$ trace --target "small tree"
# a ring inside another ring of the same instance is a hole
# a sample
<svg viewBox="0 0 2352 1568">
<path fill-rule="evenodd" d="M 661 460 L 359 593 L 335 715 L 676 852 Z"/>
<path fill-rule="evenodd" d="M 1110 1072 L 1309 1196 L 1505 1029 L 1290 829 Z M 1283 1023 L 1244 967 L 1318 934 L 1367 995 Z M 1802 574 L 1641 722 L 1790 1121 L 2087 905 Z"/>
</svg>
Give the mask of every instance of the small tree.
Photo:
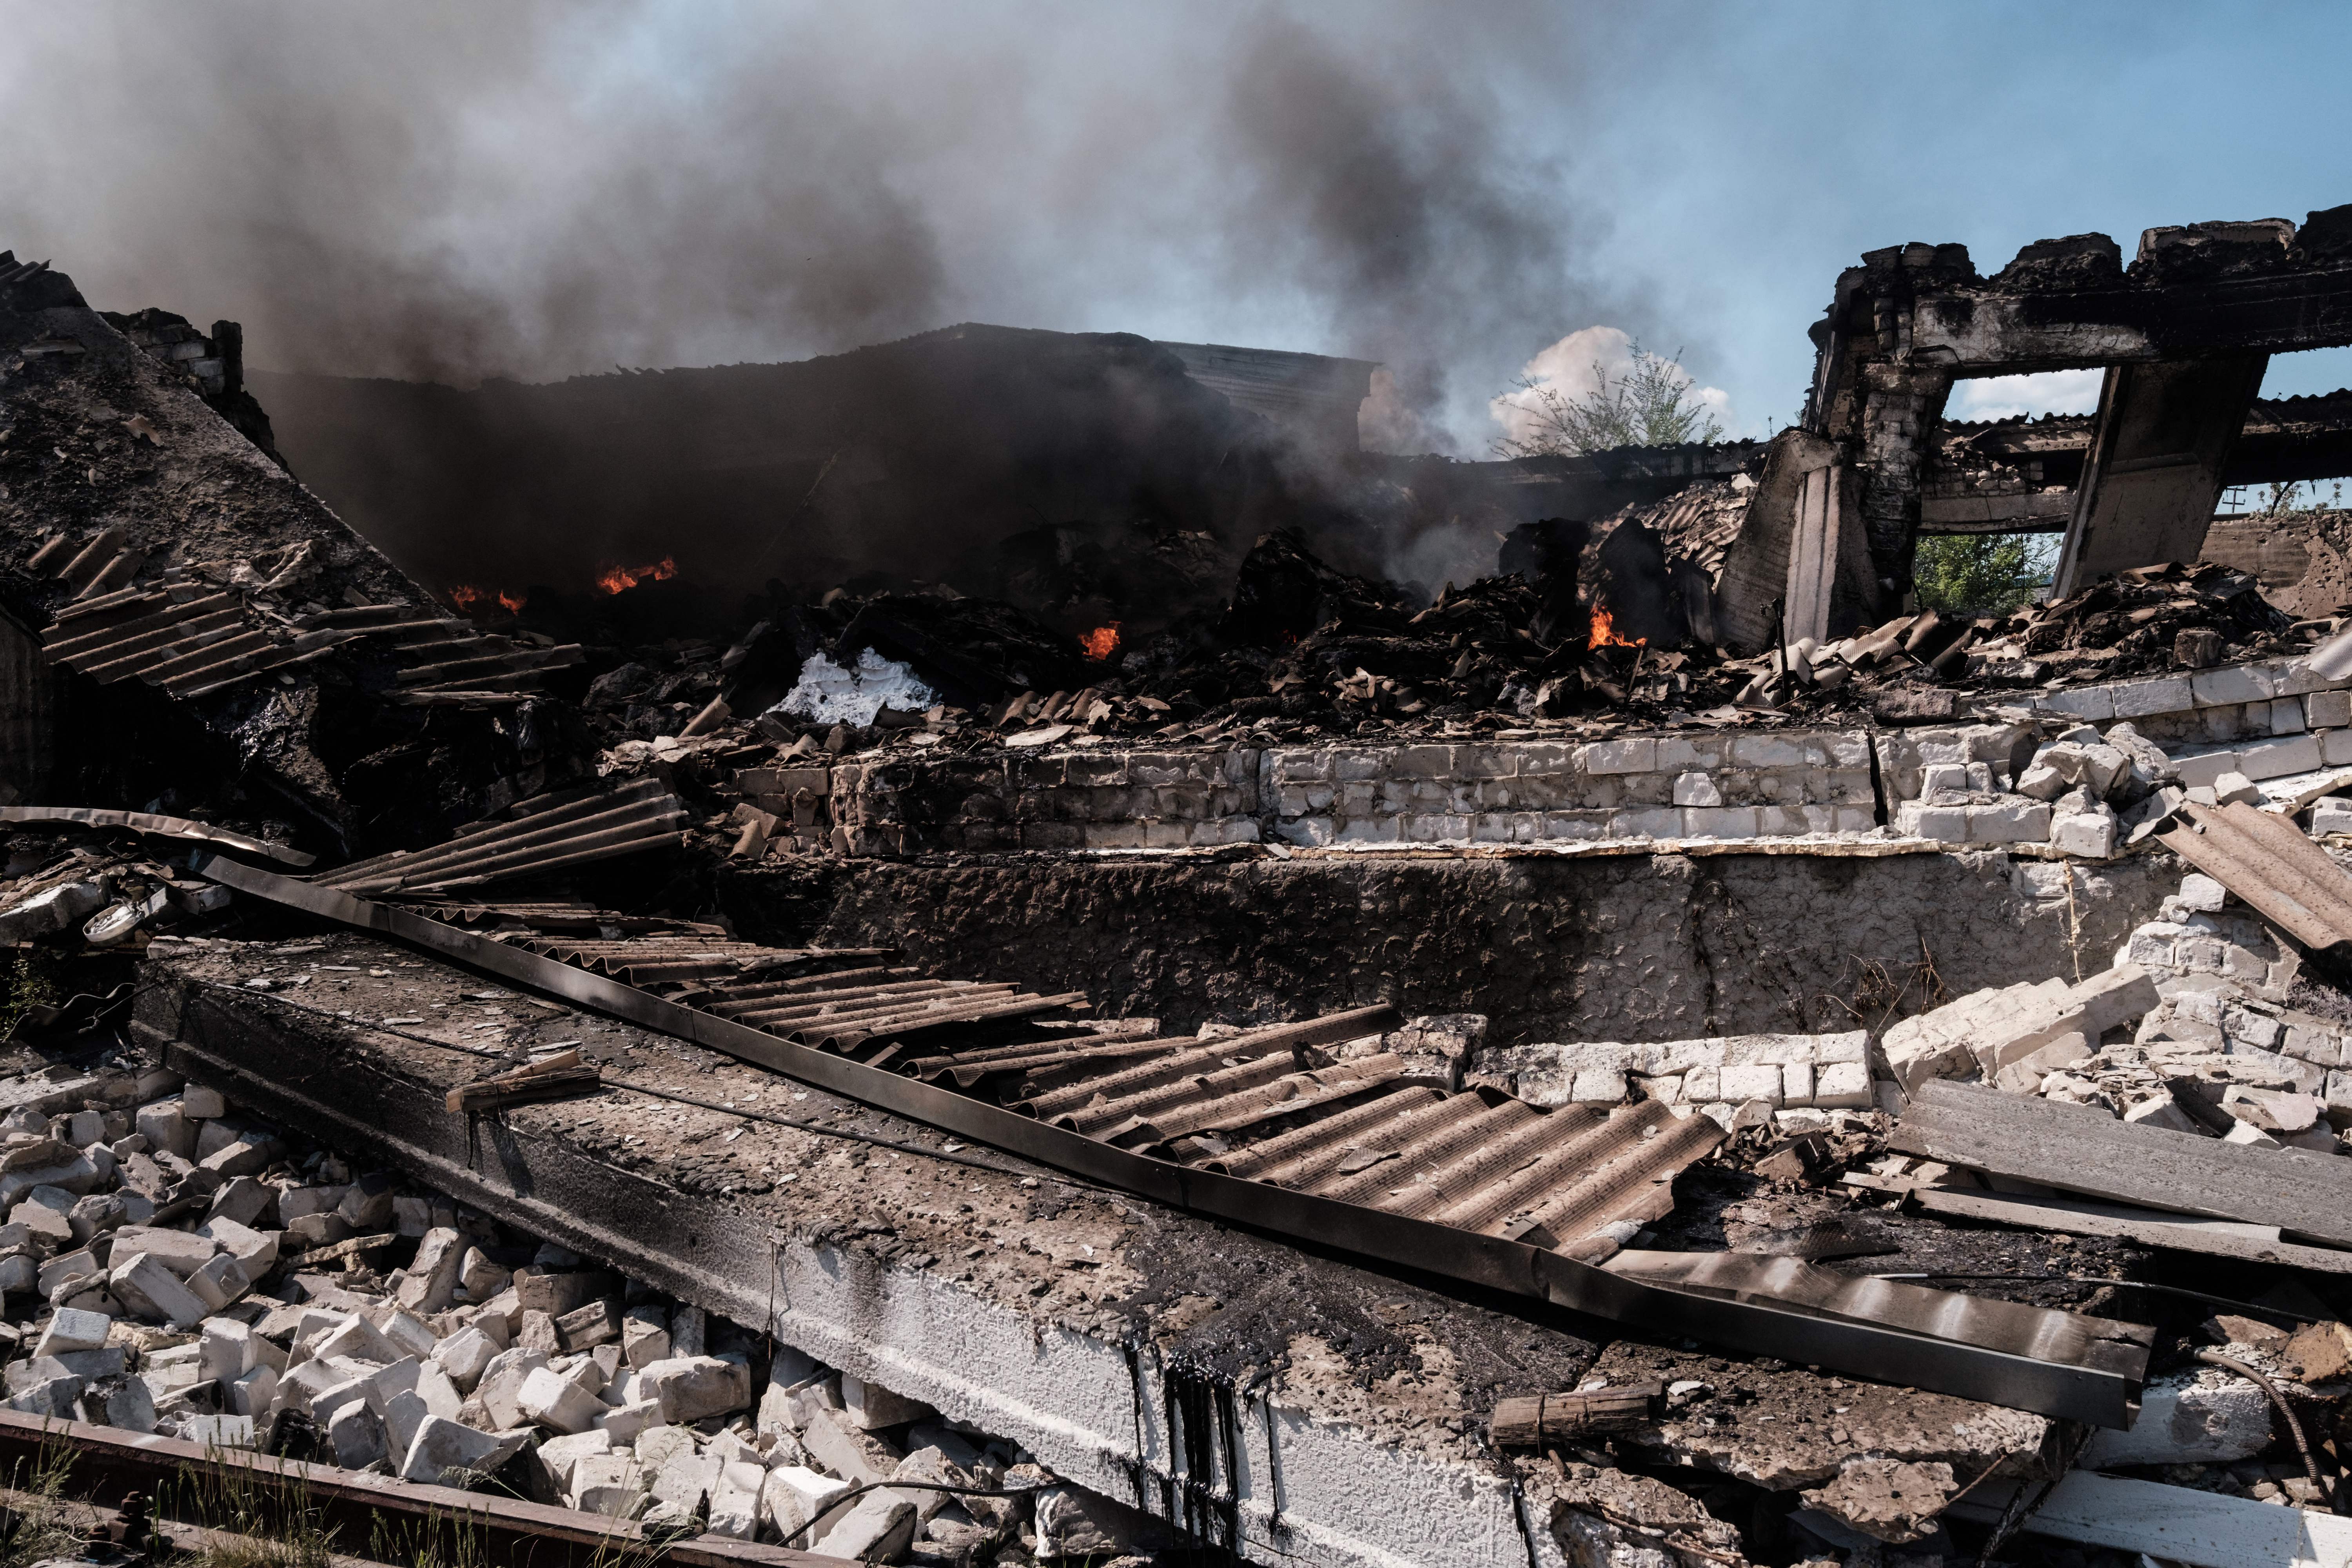
<svg viewBox="0 0 2352 1568">
<path fill-rule="evenodd" d="M 1524 375 L 1515 380 L 1514 388 L 1533 397 L 1518 405 L 1533 417 L 1534 430 L 1526 437 L 1498 439 L 1491 445 L 1496 455 L 1506 458 L 1569 455 L 1633 446 L 1661 446 L 1715 441 L 1722 436 L 1720 422 L 1691 395 L 1696 384 L 1675 360 L 1648 353 L 1637 342 L 1631 346 L 1631 367 L 1614 378 L 1600 361 L 1592 363 L 1593 390 L 1573 398 L 1549 384 Z"/>
<path fill-rule="evenodd" d="M 2037 589 L 2050 580 L 2062 536 L 2054 534 L 1980 533 L 1924 536 L 1917 541 L 1914 564 L 1915 586 L 1921 606 L 1947 612 L 1994 616 L 2011 614 L 2030 601 Z"/>
</svg>

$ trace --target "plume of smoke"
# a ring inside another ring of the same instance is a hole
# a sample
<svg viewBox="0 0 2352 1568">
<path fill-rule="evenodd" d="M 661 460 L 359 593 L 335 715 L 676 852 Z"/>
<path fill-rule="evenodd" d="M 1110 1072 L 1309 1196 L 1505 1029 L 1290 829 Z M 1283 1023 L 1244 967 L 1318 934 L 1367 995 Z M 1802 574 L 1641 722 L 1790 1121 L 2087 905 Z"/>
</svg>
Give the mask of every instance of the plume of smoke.
<svg viewBox="0 0 2352 1568">
<path fill-rule="evenodd" d="M 100 304 L 242 319 L 257 365 L 441 380 L 546 379 L 612 366 L 789 358 L 884 340 L 960 318 L 1305 348 L 1383 360 L 1391 368 L 1366 426 L 1379 447 L 1437 450 L 1476 444 L 1485 394 L 1524 353 L 1528 329 L 1599 313 L 1576 275 L 1581 241 L 1559 159 L 1526 130 L 1528 101 L 1572 94 L 1585 20 L 1555 5 L 1497 5 L 1440 15 L 1396 5 L 1297 14 L 1231 5 L 1111 11 L 1048 4 L 992 7 L 661 6 L 647 0 L 376 5 L 71 6 L 0 0 L 11 47 L 0 63 L 0 245 L 57 258 Z"/>
</svg>

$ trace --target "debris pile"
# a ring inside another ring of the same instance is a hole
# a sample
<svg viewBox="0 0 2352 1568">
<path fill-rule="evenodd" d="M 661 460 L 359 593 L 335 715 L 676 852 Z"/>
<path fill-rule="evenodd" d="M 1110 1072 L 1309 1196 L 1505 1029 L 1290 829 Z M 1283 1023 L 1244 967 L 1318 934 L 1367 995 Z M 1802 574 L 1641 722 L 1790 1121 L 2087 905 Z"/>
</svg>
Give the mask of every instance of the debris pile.
<svg viewBox="0 0 2352 1568">
<path fill-rule="evenodd" d="M 1002 1547 L 1049 1557 L 1121 1548 L 1136 1539 L 1131 1510 L 1055 1482 L 1016 1447 L 944 1420 L 928 1406 L 839 1372 L 381 1171 L 371 1171 L 236 1110 L 217 1094 L 117 1052 L 91 1066 L 0 1081 L 0 1203 L 7 1409 L 447 1485 L 509 1485 L 539 1500 L 667 1531 L 779 1542 L 857 1561 L 987 1562 Z"/>
</svg>

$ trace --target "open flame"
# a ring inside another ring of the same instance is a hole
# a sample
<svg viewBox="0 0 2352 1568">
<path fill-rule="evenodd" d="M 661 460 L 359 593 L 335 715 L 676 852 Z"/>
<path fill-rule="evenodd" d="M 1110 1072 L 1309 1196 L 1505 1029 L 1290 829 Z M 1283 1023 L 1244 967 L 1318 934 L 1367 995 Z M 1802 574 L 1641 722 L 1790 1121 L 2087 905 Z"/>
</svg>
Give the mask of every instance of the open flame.
<svg viewBox="0 0 2352 1568">
<path fill-rule="evenodd" d="M 674 558 L 667 557 L 656 563 L 634 567 L 614 566 L 600 574 L 597 579 L 599 587 L 607 595 L 617 595 L 637 585 L 642 582 L 667 580 L 677 576 L 677 567 Z"/>
<path fill-rule="evenodd" d="M 1592 613 L 1587 647 L 1591 650 L 1606 647 L 1640 647 L 1645 646 L 1646 639 L 1624 639 L 1615 633 L 1612 618 L 1604 606 L 1595 606 Z"/>
<path fill-rule="evenodd" d="M 1114 621 L 1083 634 L 1079 640 L 1086 658 L 1090 661 L 1100 662 L 1108 659 L 1118 648 L 1120 643 L 1119 622 Z"/>
<path fill-rule="evenodd" d="M 460 584 L 449 589 L 450 599 L 462 610 L 472 612 L 478 606 L 486 610 L 493 601 L 510 614 L 520 614 L 527 603 L 528 594 L 465 584 Z"/>
</svg>

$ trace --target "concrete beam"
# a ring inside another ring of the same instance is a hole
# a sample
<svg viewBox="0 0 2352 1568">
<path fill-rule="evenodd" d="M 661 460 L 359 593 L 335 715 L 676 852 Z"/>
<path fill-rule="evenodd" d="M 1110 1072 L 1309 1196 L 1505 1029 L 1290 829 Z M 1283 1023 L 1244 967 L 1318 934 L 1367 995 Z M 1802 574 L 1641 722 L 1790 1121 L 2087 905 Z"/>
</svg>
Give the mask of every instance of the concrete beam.
<svg viewBox="0 0 2352 1568">
<path fill-rule="evenodd" d="M 2221 491 L 2224 469 L 2268 361 L 2263 354 L 2242 354 L 2156 364 L 2117 364 L 2107 368 L 2100 408 L 2052 591 L 2054 598 L 2069 597 L 2102 576 L 2134 566 L 2197 559 Z"/>
<path fill-rule="evenodd" d="M 510 994 L 487 997 L 478 978 L 368 937 L 339 935 L 284 957 L 267 944 L 160 945 L 147 965 L 132 1032 L 193 1079 L 331 1144 L 383 1160 L 471 1206 L 604 1262 L 870 1381 L 1024 1446 L 1059 1475 L 1261 1560 L 1358 1568 L 1528 1563 L 1530 1552 L 1506 1466 L 1484 1446 L 1482 1422 L 1496 1394 L 1576 1385 L 1600 1348 L 1538 1307 L 1511 1315 L 1084 1184 L 664 1037 Z M 478 1054 L 574 1039 L 616 1087 L 596 1096 L 470 1119 L 444 1110 L 442 1094 L 488 1068 Z M 245 984 L 275 975 L 269 995 Z"/>
<path fill-rule="evenodd" d="M 2294 269 L 2168 285 L 2001 292 L 1975 289 L 1924 293 L 1916 300 L 1911 325 L 1911 353 L 1960 374 L 2011 374 L 2233 353 L 2264 353 L 2352 344 L 2352 268 L 2339 266 L 2322 269 Z"/>
</svg>

